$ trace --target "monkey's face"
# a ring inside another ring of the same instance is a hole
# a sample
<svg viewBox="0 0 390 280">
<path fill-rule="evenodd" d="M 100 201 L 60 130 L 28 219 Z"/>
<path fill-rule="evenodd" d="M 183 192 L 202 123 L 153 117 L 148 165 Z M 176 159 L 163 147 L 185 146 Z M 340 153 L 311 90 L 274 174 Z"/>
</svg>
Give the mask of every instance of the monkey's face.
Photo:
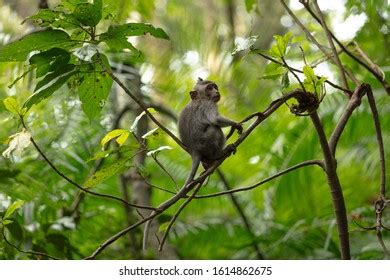
<svg viewBox="0 0 390 280">
<path fill-rule="evenodd" d="M 214 83 L 208 83 L 204 88 L 204 94 L 206 98 L 206 99 L 214 101 L 216 104 L 220 99 L 220 94 L 218 88 L 218 86 Z"/>
</svg>

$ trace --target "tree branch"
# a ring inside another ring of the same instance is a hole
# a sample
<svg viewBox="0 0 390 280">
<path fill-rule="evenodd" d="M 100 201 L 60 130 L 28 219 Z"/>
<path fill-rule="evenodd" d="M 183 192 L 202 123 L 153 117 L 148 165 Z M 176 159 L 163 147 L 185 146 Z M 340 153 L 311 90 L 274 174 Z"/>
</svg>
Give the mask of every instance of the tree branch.
<svg viewBox="0 0 390 280">
<path fill-rule="evenodd" d="M 331 86 L 344 92 L 348 96 L 353 93 L 350 90 L 340 86 L 328 80 L 327 80 L 324 82 L 328 84 Z M 275 59 L 260 52 L 255 52 L 264 58 L 275 63 L 287 68 L 287 66 L 283 63 Z M 289 66 L 289 69 L 292 71 L 300 73 L 303 73 L 303 71 L 299 69 Z M 322 77 L 318 76 L 317 76 L 318 79 Z"/>
<path fill-rule="evenodd" d="M 332 197 L 333 206 L 336 218 L 340 243 L 341 255 L 342 259 L 350 259 L 350 249 L 348 227 L 348 223 L 343 193 L 336 170 L 335 160 L 329 147 L 323 127 L 319 117 L 316 111 L 315 111 L 310 114 L 310 116 L 313 124 L 317 132 L 321 147 L 324 157 L 324 161 L 327 178 L 331 193 Z"/>
<path fill-rule="evenodd" d="M 377 73 L 375 69 L 372 68 L 356 56 L 344 46 L 344 44 L 340 42 L 336 36 L 331 32 L 330 33 L 330 34 L 333 39 L 344 52 L 358 63 L 368 70 L 377 80 L 381 83 L 388 95 L 390 95 L 390 87 L 389 85 L 385 79 L 385 77 Z M 310 7 L 307 2 L 308 1 L 301 1 L 303 0 L 299 1 L 304 5 L 307 10 L 313 17 L 317 22 L 321 24 L 320 20 Z"/>
<path fill-rule="evenodd" d="M 384 146 L 379 116 L 374 97 L 370 86 L 368 86 L 367 95 L 372 114 L 373 119 L 376 132 L 376 136 L 379 150 L 380 164 L 380 171 L 381 175 L 380 182 L 380 195 L 384 200 L 386 196 L 385 191 L 386 193 L 386 176 L 385 157 Z"/>
<path fill-rule="evenodd" d="M 2 230 L 2 235 L 4 240 L 7 244 L 15 249 L 19 252 L 26 254 L 30 254 L 30 255 L 47 257 L 47 258 L 55 260 L 60 260 L 60 258 L 55 257 L 45 253 L 41 252 L 39 252 L 28 250 L 27 251 L 25 250 L 20 249 L 19 247 L 14 244 L 11 243 L 7 238 L 5 232 L 5 227 L 3 227 Z"/>
<path fill-rule="evenodd" d="M 280 0 L 280 1 L 288 13 L 296 23 L 306 35 L 310 41 L 316 45 L 320 50 L 322 52 L 330 59 L 336 64 L 338 64 L 334 61 L 337 59 L 330 54 L 328 52 L 323 45 L 320 44 L 316 39 L 304 25 L 292 11 L 285 2 L 284 0 Z M 354 77 L 354 76 L 345 70 L 350 78 L 356 83 L 358 82 Z M 348 93 L 346 92 L 344 91 L 344 93 Z"/>
<path fill-rule="evenodd" d="M 237 188 L 225 191 L 209 194 L 196 196 L 195 198 L 197 199 L 210 198 L 224 195 L 236 193 L 251 190 L 272 180 L 290 172 L 300 168 L 303 167 L 311 165 L 316 165 L 324 169 L 323 161 L 321 160 L 309 160 L 305 161 L 285 169 L 269 177 L 268 177 L 253 185 L 246 187 Z"/>
<path fill-rule="evenodd" d="M 343 132 L 348 121 L 354 110 L 361 104 L 361 100 L 364 95 L 367 91 L 370 85 L 366 84 L 361 84 L 356 88 L 351 97 L 343 113 L 335 127 L 333 131 L 331 137 L 330 135 L 329 145 L 332 155 L 335 156 L 336 149 L 337 145 L 342 133 Z"/>
<path fill-rule="evenodd" d="M 217 160 L 206 170 L 190 182 L 175 195 L 161 204 L 147 217 L 129 226 L 115 234 L 99 245 L 99 247 L 89 256 L 85 259 L 93 259 L 111 244 L 128 232 L 154 218 L 166 210 L 182 198 L 187 198 L 187 193 L 191 191 L 196 185 L 204 181 L 209 175 L 213 173 L 216 168 L 221 165 L 224 160 L 232 154 L 229 152 L 224 155 L 221 159 Z M 301 89 L 297 89 L 273 101 L 262 113 L 258 112 L 256 116 L 257 118 L 240 136 L 232 145 L 236 148 L 247 138 L 254 129 L 274 112 L 289 99 L 307 95 Z"/>
<path fill-rule="evenodd" d="M 194 197 L 198 192 L 202 186 L 204 181 L 206 178 L 203 181 L 198 184 L 195 188 L 193 192 L 190 196 L 186 198 L 185 202 L 183 203 L 172 217 L 164 234 L 158 249 L 158 251 L 162 251 L 163 247 L 165 243 L 166 238 L 167 238 L 171 228 L 177 219 L 180 214 L 184 209 L 192 200 Z"/>
<path fill-rule="evenodd" d="M 331 36 L 331 33 L 327 25 L 321 10 L 320 9 L 317 0 L 313 0 L 315 8 L 316 7 L 319 17 L 322 27 L 323 27 L 331 49 L 333 54 L 334 61 L 338 68 L 341 76 L 342 77 L 343 85 L 345 88 L 349 89 L 348 82 L 346 78 L 345 71 L 345 69 L 341 62 L 334 44 L 333 40 Z"/>
<path fill-rule="evenodd" d="M 187 151 L 187 149 L 181 141 L 167 128 L 154 117 L 147 109 L 148 109 L 146 105 L 143 101 L 139 99 L 121 82 L 114 74 L 111 69 L 109 69 L 103 64 L 99 56 L 99 60 L 98 62 L 106 73 L 119 85 L 130 98 L 134 100 L 137 104 L 154 123 L 158 126 L 165 132 L 182 148 Z"/>
</svg>

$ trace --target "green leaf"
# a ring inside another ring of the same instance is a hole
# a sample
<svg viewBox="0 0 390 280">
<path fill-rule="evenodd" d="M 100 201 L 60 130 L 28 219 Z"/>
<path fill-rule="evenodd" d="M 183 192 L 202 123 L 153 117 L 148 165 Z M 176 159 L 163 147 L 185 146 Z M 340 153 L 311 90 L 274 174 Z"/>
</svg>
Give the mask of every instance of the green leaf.
<svg viewBox="0 0 390 280">
<path fill-rule="evenodd" d="M 20 174 L 21 170 L 16 169 L 12 170 L 8 169 L 0 169 L 0 183 L 5 183 L 10 181 L 10 179 L 15 179 L 18 174 Z"/>
<path fill-rule="evenodd" d="M 32 20 L 33 24 L 42 27 L 48 27 L 61 28 L 67 30 L 71 30 L 80 27 L 80 23 L 73 14 L 68 14 L 61 11 L 56 11 L 48 9 L 40 9 L 37 13 L 31 16 L 26 18 L 22 23 L 28 20 Z"/>
<path fill-rule="evenodd" d="M 288 72 L 286 72 L 282 77 L 281 83 L 282 85 L 282 89 L 285 89 L 289 87 L 290 86 L 290 82 L 288 74 Z"/>
<path fill-rule="evenodd" d="M 101 145 L 102 147 L 111 140 L 115 138 L 116 138 L 116 142 L 121 146 L 124 144 L 130 134 L 128 130 L 120 129 L 116 129 L 109 132 L 105 135 L 101 141 Z"/>
<path fill-rule="evenodd" d="M 37 67 L 36 76 L 37 78 L 41 77 L 49 72 L 51 72 L 64 67 L 70 60 L 70 53 L 64 49 L 56 48 L 51 48 L 53 49 L 36 54 L 31 57 L 29 61 L 31 65 L 35 65 Z"/>
<path fill-rule="evenodd" d="M 126 168 L 130 167 L 130 158 L 125 157 L 127 158 L 122 158 L 116 161 L 113 164 L 99 170 L 95 173 L 89 178 L 87 180 L 84 185 L 85 188 L 90 188 L 104 181 L 120 172 Z"/>
<path fill-rule="evenodd" d="M 305 77 L 310 81 L 314 81 L 313 82 L 317 81 L 317 76 L 316 76 L 312 67 L 308 65 L 305 65 L 303 68 L 303 72 Z"/>
<path fill-rule="evenodd" d="M 168 146 L 162 146 L 154 150 L 148 152 L 147 155 L 147 156 L 151 156 L 160 152 L 160 151 L 167 150 L 172 150 L 172 147 Z"/>
<path fill-rule="evenodd" d="M 168 227 L 170 224 L 169 220 L 168 222 L 161 223 L 158 230 L 159 230 L 160 234 L 162 232 L 165 232 L 168 228 Z"/>
<path fill-rule="evenodd" d="M 322 86 L 324 83 L 328 78 L 323 76 L 321 77 L 320 78 L 317 82 L 317 86 L 318 85 Z"/>
<path fill-rule="evenodd" d="M 113 82 L 110 76 L 105 72 L 103 67 L 99 63 L 95 62 L 89 65 L 92 68 L 86 73 L 82 73 L 80 79 L 80 84 L 78 90 L 79 97 L 82 104 L 82 108 L 86 115 L 91 119 L 93 119 L 98 116 L 101 110 L 104 106 Z M 110 69 L 110 66 L 107 57 L 101 54 L 96 54 L 92 57 L 92 61 L 96 61 L 97 57 L 101 57 L 102 61 L 106 68 Z"/>
<path fill-rule="evenodd" d="M 260 76 L 261 79 L 266 79 L 275 80 L 286 73 L 287 73 L 287 69 L 278 64 L 274 63 L 270 62 L 272 63 L 267 64 L 264 74 L 261 78 Z"/>
<path fill-rule="evenodd" d="M 41 27 L 47 27 L 51 25 L 58 17 L 58 12 L 48 9 L 40 9 L 37 13 L 24 19 L 22 22 L 23 25 L 27 20 L 32 20 L 33 24 L 37 25 Z"/>
<path fill-rule="evenodd" d="M 75 65 L 73 64 L 64 64 L 66 65 L 62 65 L 62 67 L 58 68 L 53 72 L 52 72 L 47 75 L 41 80 L 37 83 L 35 87 L 34 92 L 36 92 L 43 88 L 44 87 L 49 85 L 60 78 L 60 77 L 73 71 L 74 71 L 75 67 Z"/>
<path fill-rule="evenodd" d="M 26 101 L 23 106 L 27 111 L 34 105 L 39 103 L 50 96 L 63 85 L 67 82 L 69 78 L 80 71 L 77 69 L 73 70 L 70 69 L 74 69 L 74 65 L 65 65 L 65 67 L 58 70 L 49 74 L 41 81 L 37 85 L 35 89 L 39 91 L 30 96 Z M 72 70 L 70 71 L 63 74 L 64 70 Z M 55 75 L 60 73 L 60 76 Z"/>
<path fill-rule="evenodd" d="M 12 220 L 12 222 L 7 224 L 7 228 L 10 233 L 11 233 L 12 237 L 19 241 L 22 241 L 24 236 L 24 234 L 23 230 L 21 226 L 17 220 Z"/>
<path fill-rule="evenodd" d="M 17 115 L 19 114 L 20 106 L 20 105 L 16 99 L 12 97 L 8 97 L 3 100 L 3 104 L 4 103 L 6 109 L 10 112 Z"/>
<path fill-rule="evenodd" d="M 275 35 L 273 36 L 276 42 L 273 44 L 269 50 L 269 54 L 272 56 L 277 58 L 285 56 L 287 54 L 288 46 L 290 42 L 290 37 L 291 39 L 292 34 L 291 32 L 287 32 L 286 34 L 282 36 L 280 35 Z"/>
<path fill-rule="evenodd" d="M 102 0 L 94 0 L 94 4 L 86 3 L 81 3 L 77 5 L 73 13 L 73 14 L 78 21 L 82 24 L 86 26 L 94 27 L 95 26 L 99 23 L 102 17 Z"/>
<path fill-rule="evenodd" d="M 4 226 L 12 223 L 14 221 L 10 220 L 6 219 L 8 220 L 4 220 L 2 221 L 2 225 L 4 225 Z"/>
<path fill-rule="evenodd" d="M 20 200 L 16 201 L 9 206 L 6 211 L 3 217 L 4 220 L 8 218 L 18 209 L 25 203 L 23 200 Z"/>
<path fill-rule="evenodd" d="M 22 61 L 26 60 L 29 53 L 33 51 L 44 51 L 56 47 L 69 48 L 79 43 L 71 40 L 69 36 L 66 32 L 59 30 L 51 30 L 46 30 L 35 32 L 25 36 L 18 40 L 6 45 L 0 49 L 0 62 L 15 61 Z"/>
<path fill-rule="evenodd" d="M 131 49 L 131 46 L 125 43 L 126 37 L 133 36 L 137 36 L 149 34 L 157 38 L 165 39 L 169 40 L 169 37 L 162 28 L 155 28 L 153 25 L 145 23 L 127 23 L 129 24 L 117 25 L 113 25 L 109 27 L 108 31 L 100 35 L 100 40 L 105 41 L 111 48 L 112 44 L 114 47 L 119 45 L 125 45 L 126 47 Z"/>
<path fill-rule="evenodd" d="M 246 9 L 248 13 L 252 11 L 254 8 L 256 4 L 257 6 L 257 0 L 245 0 L 245 3 Z"/>
</svg>

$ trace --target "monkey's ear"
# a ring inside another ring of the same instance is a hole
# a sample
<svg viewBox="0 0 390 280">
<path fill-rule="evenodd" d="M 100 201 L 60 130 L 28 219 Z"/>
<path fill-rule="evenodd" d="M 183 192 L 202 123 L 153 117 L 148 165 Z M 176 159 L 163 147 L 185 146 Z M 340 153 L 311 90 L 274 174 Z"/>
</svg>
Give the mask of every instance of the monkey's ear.
<svg viewBox="0 0 390 280">
<path fill-rule="evenodd" d="M 198 92 L 196 91 L 190 91 L 190 95 L 192 100 L 196 99 L 196 98 L 198 94 Z"/>
<path fill-rule="evenodd" d="M 203 80 L 203 79 L 199 77 L 198 78 L 198 82 L 204 81 Z"/>
</svg>

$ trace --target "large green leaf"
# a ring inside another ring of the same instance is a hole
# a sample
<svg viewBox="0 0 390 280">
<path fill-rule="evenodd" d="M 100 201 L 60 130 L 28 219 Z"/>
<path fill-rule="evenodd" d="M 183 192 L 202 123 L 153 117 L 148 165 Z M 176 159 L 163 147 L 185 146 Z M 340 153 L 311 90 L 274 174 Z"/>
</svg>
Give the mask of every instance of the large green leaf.
<svg viewBox="0 0 390 280">
<path fill-rule="evenodd" d="M 130 158 L 126 157 L 125 157 L 116 161 L 112 164 L 99 170 L 89 178 L 87 180 L 84 185 L 85 188 L 90 188 L 100 183 L 117 174 L 123 170 L 129 168 L 131 163 Z"/>
<path fill-rule="evenodd" d="M 63 85 L 67 82 L 70 77 L 76 74 L 79 70 L 74 68 L 74 65 L 68 64 L 56 71 L 49 74 L 41 81 L 37 84 L 36 88 L 36 92 L 27 99 L 22 108 L 30 109 L 34 105 L 39 103 L 46 98 L 50 96 Z"/>
<path fill-rule="evenodd" d="M 36 74 L 37 78 L 41 77 L 49 72 L 57 70 L 64 67 L 68 63 L 70 59 L 70 53 L 63 49 L 57 48 L 52 48 L 52 49 L 34 55 L 29 59 L 31 65 L 36 65 L 37 69 Z"/>
<path fill-rule="evenodd" d="M 8 218 L 18 209 L 23 206 L 24 202 L 23 200 L 19 200 L 17 201 L 16 201 L 9 206 L 6 211 L 3 217 L 4 220 Z"/>
<path fill-rule="evenodd" d="M 82 24 L 86 26 L 94 27 L 98 24 L 102 17 L 102 0 L 94 0 L 94 4 L 86 3 L 81 3 L 77 5 L 73 13 L 76 19 Z"/>
<path fill-rule="evenodd" d="M 83 110 L 88 117 L 92 119 L 99 115 L 100 112 L 103 107 L 104 106 L 113 82 L 111 78 L 104 70 L 102 66 L 97 62 L 90 64 L 91 69 L 81 74 L 80 80 L 80 84 L 78 90 L 79 97 L 82 103 Z M 92 59 L 94 62 L 99 55 L 106 68 L 110 68 L 110 66 L 107 57 L 101 54 L 96 54 Z"/>
<path fill-rule="evenodd" d="M 20 39 L 0 48 L 0 62 L 15 61 L 22 61 L 26 60 L 29 53 L 33 51 L 44 51 L 56 47 L 68 48 L 78 43 L 72 41 L 67 33 L 63 31 L 59 30 L 48 30 L 35 32 L 25 36 Z"/>
<path fill-rule="evenodd" d="M 8 97 L 3 100 L 3 104 L 4 103 L 6 109 L 10 112 L 16 115 L 18 115 L 19 114 L 20 106 L 18 102 L 15 98 L 11 97 Z"/>
<path fill-rule="evenodd" d="M 120 40 L 125 37 L 134 36 L 139 36 L 149 34 L 157 38 L 165 39 L 169 39 L 169 37 L 162 28 L 155 28 L 153 25 L 145 23 L 129 23 L 121 25 L 111 25 L 106 33 L 101 34 L 100 39 L 104 41 L 115 39 Z"/>
</svg>

